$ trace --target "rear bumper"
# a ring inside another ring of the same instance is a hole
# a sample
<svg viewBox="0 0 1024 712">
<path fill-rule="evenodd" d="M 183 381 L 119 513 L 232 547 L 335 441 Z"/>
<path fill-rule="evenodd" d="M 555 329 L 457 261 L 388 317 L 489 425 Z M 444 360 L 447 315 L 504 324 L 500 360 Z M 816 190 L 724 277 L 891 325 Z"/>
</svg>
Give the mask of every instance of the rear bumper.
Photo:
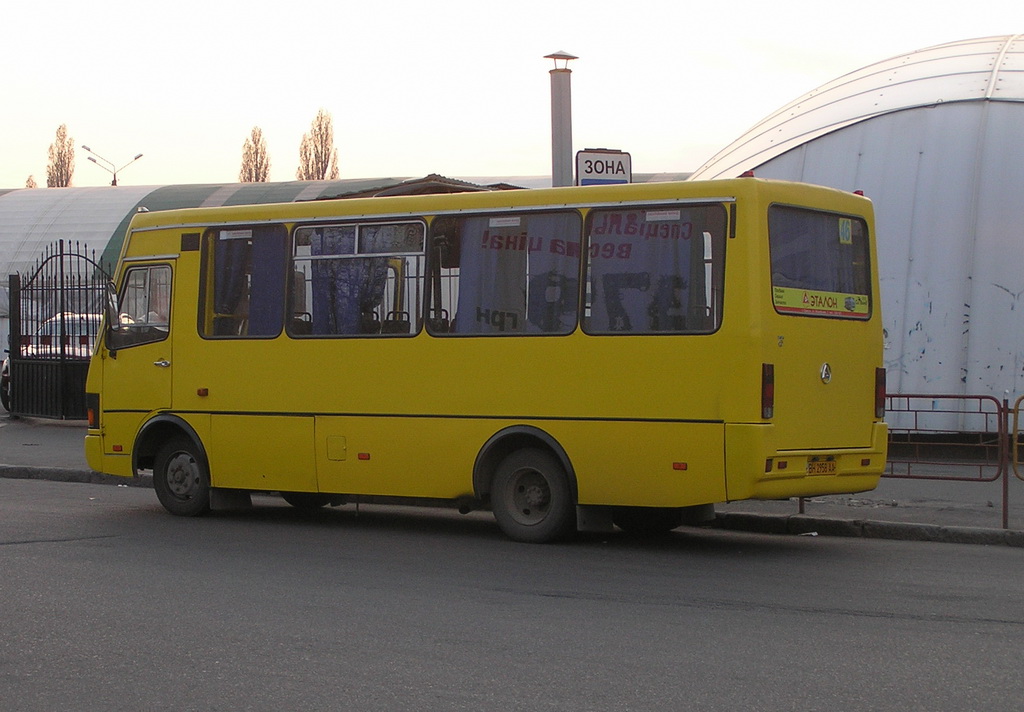
<svg viewBox="0 0 1024 712">
<path fill-rule="evenodd" d="M 775 499 L 861 492 L 874 489 L 885 469 L 887 452 L 887 426 L 881 422 L 873 425 L 871 446 L 866 448 L 795 451 L 778 450 L 773 443 L 773 428 L 769 425 L 728 425 L 726 435 L 726 452 L 727 494 L 730 501 L 749 499 Z M 828 474 L 808 474 L 810 458 L 828 459 L 831 463 Z"/>
</svg>

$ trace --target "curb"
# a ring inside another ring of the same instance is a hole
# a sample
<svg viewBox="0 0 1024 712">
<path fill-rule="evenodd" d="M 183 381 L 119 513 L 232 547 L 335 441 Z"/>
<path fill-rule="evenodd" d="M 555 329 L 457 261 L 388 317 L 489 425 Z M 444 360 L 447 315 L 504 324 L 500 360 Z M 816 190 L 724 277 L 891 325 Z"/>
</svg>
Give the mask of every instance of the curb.
<svg viewBox="0 0 1024 712">
<path fill-rule="evenodd" d="M 852 520 L 816 517 L 807 515 L 772 515 L 749 513 L 718 513 L 716 517 L 717 526 L 727 530 L 774 534 L 835 536 L 980 545 L 1003 545 L 1015 547 L 1024 547 L 1024 531 L 895 522 L 885 522 L 873 520 Z"/>
<path fill-rule="evenodd" d="M 0 464 L 0 477 L 12 479 L 29 479 L 76 483 L 115 485 L 138 487 L 152 487 L 152 481 L 148 478 L 129 478 L 103 474 L 95 471 L 53 467 L 10 465 Z"/>
</svg>

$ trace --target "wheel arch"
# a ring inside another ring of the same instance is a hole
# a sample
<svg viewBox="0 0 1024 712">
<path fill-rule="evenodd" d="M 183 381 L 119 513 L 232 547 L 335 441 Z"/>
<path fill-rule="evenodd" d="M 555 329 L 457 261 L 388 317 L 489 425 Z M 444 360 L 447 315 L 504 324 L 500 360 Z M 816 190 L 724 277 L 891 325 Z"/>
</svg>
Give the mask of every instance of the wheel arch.
<svg viewBox="0 0 1024 712">
<path fill-rule="evenodd" d="M 209 463 L 205 448 L 200 438 L 192 426 L 181 417 L 171 414 L 164 413 L 156 416 L 147 421 L 140 429 L 135 441 L 132 452 L 132 462 L 133 470 L 136 474 L 143 469 L 152 469 L 156 455 L 162 444 L 167 442 L 170 438 L 180 435 L 189 439 L 201 455 L 204 465 L 209 473 Z"/>
<path fill-rule="evenodd" d="M 578 488 L 575 470 L 570 459 L 561 444 L 550 434 L 534 426 L 518 425 L 504 428 L 491 436 L 479 451 L 474 464 L 473 477 L 474 496 L 482 501 L 489 499 L 492 479 L 498 465 L 508 454 L 523 448 L 541 448 L 550 452 L 558 459 L 566 474 L 574 503 L 578 501 Z"/>
</svg>

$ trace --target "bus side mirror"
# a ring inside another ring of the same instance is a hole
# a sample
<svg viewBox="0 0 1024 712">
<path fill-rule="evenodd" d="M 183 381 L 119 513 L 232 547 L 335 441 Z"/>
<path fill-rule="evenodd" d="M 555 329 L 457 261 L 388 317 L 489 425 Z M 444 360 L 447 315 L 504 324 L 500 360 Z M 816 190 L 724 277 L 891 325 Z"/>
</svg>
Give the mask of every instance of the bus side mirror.
<svg viewBox="0 0 1024 712">
<path fill-rule="evenodd" d="M 107 331 L 106 338 L 106 344 L 110 357 L 116 359 L 119 337 L 122 332 L 123 328 L 120 318 L 116 288 L 113 282 L 108 282 L 106 286 L 106 298 L 104 308 L 104 319 Z"/>
<path fill-rule="evenodd" d="M 112 331 L 119 331 L 122 327 L 118 306 L 116 288 L 113 282 L 108 282 L 106 286 L 105 320 L 108 328 Z"/>
</svg>

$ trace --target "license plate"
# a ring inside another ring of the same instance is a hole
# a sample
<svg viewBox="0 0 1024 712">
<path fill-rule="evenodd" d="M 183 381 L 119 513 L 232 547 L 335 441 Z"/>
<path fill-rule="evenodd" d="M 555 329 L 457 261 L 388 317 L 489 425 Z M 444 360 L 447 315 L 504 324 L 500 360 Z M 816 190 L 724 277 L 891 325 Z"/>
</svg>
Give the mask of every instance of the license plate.
<svg viewBox="0 0 1024 712">
<path fill-rule="evenodd" d="M 837 465 L 834 457 L 811 457 L 808 462 L 807 471 L 807 475 L 835 475 L 837 472 Z"/>
</svg>

